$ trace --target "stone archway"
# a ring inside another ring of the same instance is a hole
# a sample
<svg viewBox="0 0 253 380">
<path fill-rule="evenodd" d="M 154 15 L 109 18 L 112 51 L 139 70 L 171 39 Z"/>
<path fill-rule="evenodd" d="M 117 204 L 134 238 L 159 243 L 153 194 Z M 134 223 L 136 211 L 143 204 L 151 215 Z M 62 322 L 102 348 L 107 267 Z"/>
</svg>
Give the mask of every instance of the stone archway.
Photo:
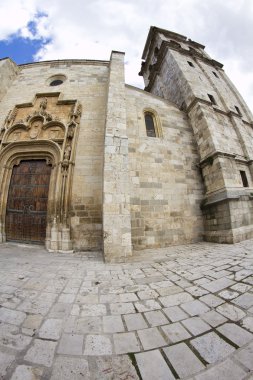
<svg viewBox="0 0 253 380">
<path fill-rule="evenodd" d="M 61 157 L 61 153 L 59 147 L 54 142 L 48 141 L 34 141 L 32 142 L 15 142 L 10 144 L 1 151 L 0 156 L 1 167 L 0 168 L 0 180 L 1 184 L 0 203 L 0 242 L 6 242 L 6 213 L 7 203 L 12 172 L 14 167 L 20 165 L 20 162 L 24 161 L 41 160 L 46 160 L 47 164 L 52 166 L 48 192 L 46 230 L 45 244 L 48 249 L 53 251 L 62 249 L 61 238 L 59 231 L 62 227 L 61 192 L 62 182 Z"/>
<path fill-rule="evenodd" d="M 45 160 L 52 168 L 49 182 L 48 197 L 46 209 L 46 221 L 45 246 L 50 251 L 72 251 L 72 245 L 70 230 L 70 197 L 72 185 L 73 168 L 75 160 L 76 143 L 78 136 L 77 130 L 80 122 L 81 112 L 81 105 L 75 100 L 59 100 L 59 93 L 50 93 L 48 94 L 37 94 L 33 102 L 16 105 L 6 118 L 4 126 L 0 130 L 0 181 L 1 185 L 0 194 L 0 242 L 6 241 L 6 216 L 9 188 L 14 167 L 19 165 L 23 161 Z M 25 205 L 25 210 L 31 209 L 29 205 Z"/>
<path fill-rule="evenodd" d="M 13 167 L 8 192 L 5 220 L 5 225 L 6 241 L 15 241 L 27 243 L 44 244 L 46 239 L 47 213 L 48 195 L 51 172 L 51 165 L 45 160 L 32 159 L 30 160 L 21 160 L 19 164 Z"/>
</svg>

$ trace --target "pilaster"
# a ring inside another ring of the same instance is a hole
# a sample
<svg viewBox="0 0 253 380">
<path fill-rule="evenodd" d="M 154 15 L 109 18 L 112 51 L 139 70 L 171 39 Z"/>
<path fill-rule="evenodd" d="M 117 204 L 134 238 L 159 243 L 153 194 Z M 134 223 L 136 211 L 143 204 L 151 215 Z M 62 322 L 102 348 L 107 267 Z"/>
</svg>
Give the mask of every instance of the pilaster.
<svg viewBox="0 0 253 380">
<path fill-rule="evenodd" d="M 111 55 L 109 71 L 107 108 L 105 130 L 104 153 L 103 184 L 103 222 L 104 244 L 104 256 L 106 261 L 121 261 L 132 254 L 131 233 L 130 204 L 129 188 L 128 165 L 128 140 L 126 132 L 126 115 L 125 92 L 124 65 L 124 53 L 113 51 Z"/>
</svg>

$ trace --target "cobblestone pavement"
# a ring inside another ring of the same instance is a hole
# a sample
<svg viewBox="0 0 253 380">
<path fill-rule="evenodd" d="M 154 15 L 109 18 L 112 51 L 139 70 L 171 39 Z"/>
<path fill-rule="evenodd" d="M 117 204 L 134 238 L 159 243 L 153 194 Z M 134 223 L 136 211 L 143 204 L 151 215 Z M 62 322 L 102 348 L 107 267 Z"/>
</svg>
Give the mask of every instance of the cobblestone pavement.
<svg viewBox="0 0 253 380">
<path fill-rule="evenodd" d="M 234 245 L 223 245 L 203 243 L 140 252 L 129 262 L 121 264 L 104 264 L 100 253 L 52 254 L 39 247 L 9 244 L 0 245 L 0 379 L 25 380 L 45 379 L 62 380 L 106 379 L 125 380 L 137 379 L 150 380 L 164 379 L 225 380 L 253 379 L 253 239 Z"/>
</svg>

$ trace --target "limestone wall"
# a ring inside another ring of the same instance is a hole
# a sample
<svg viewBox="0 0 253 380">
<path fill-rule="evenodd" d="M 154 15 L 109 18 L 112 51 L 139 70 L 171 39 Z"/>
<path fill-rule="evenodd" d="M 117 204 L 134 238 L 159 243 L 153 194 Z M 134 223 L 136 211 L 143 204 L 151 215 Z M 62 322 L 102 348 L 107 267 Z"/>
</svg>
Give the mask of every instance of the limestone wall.
<svg viewBox="0 0 253 380">
<path fill-rule="evenodd" d="M 129 140 L 129 162 L 131 206 L 132 240 L 134 249 L 140 249 L 146 247 L 162 247 L 172 244 L 181 244 L 201 240 L 203 231 L 202 218 L 200 205 L 203 195 L 203 188 L 199 170 L 197 166 L 199 159 L 196 145 L 194 141 L 193 132 L 188 122 L 186 115 L 175 106 L 169 102 L 140 90 L 127 86 L 126 90 L 127 108 L 127 132 Z M 162 137 L 147 137 L 143 111 L 148 109 L 153 110 L 161 127 Z"/>
<path fill-rule="evenodd" d="M 70 100 L 77 99 L 82 106 L 82 116 L 77 130 L 78 136 L 72 176 L 72 188 L 70 196 L 70 225 L 74 249 L 84 249 L 101 248 L 102 244 L 102 178 L 105 116 L 108 74 L 108 62 L 101 61 L 67 60 L 65 61 L 56 61 L 24 65 L 19 66 L 19 73 L 0 103 L 0 125 L 2 125 L 9 111 L 17 104 L 33 102 L 37 93 L 59 93 L 59 99 Z M 67 79 L 64 83 L 58 86 L 49 86 L 49 78 L 58 74 L 65 75 Z M 66 115 L 59 114 L 59 119 L 66 123 L 67 121 Z M 57 109 L 52 109 L 52 114 L 57 113 Z"/>
</svg>

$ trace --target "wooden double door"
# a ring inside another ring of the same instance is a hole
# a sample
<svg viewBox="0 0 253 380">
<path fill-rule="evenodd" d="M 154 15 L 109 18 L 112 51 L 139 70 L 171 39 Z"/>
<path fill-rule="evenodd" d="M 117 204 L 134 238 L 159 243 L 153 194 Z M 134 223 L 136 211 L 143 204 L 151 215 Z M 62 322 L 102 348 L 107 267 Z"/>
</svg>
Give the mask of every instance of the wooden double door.
<svg viewBox="0 0 253 380">
<path fill-rule="evenodd" d="M 49 186 L 51 171 L 51 166 L 46 163 L 46 160 L 24 160 L 18 165 L 13 167 L 9 188 L 6 212 L 5 227 L 6 225 L 6 240 L 11 241 L 17 241 L 21 242 L 43 244 L 46 236 L 47 214 L 47 210 Z"/>
</svg>

